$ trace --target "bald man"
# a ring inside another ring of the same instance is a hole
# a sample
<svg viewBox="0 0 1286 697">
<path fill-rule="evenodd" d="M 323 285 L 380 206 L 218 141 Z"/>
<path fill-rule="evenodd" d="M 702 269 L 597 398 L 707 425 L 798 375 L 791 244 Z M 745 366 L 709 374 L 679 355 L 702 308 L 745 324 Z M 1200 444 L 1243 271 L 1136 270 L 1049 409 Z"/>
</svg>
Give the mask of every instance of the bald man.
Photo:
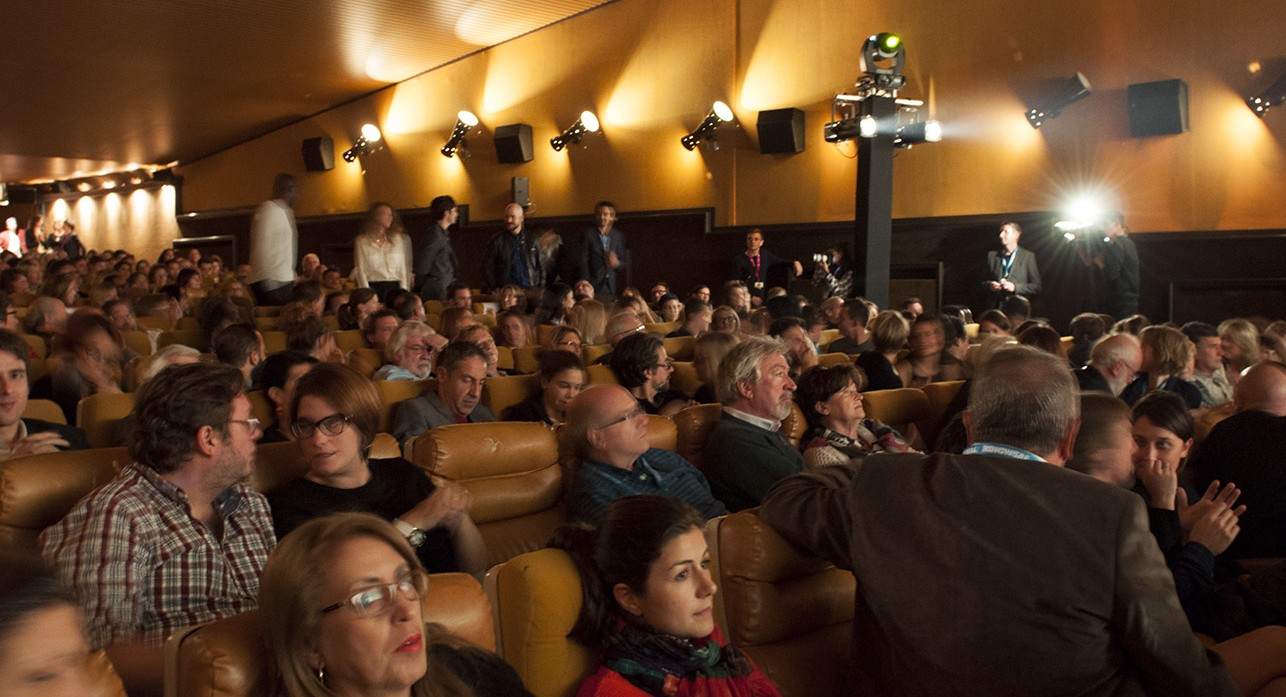
<svg viewBox="0 0 1286 697">
<path fill-rule="evenodd" d="M 618 385 L 600 385 L 588 388 L 576 397 L 568 407 L 566 428 L 570 439 L 583 462 L 576 472 L 568 497 L 568 512 L 571 519 L 595 522 L 609 503 L 619 498 L 635 494 L 653 494 L 672 497 L 692 505 L 707 519 L 727 514 L 726 507 L 714 498 L 704 475 L 685 459 L 672 451 L 650 448 L 648 440 L 648 417 L 631 393 Z"/>
<path fill-rule="evenodd" d="M 1202 491 L 1213 481 L 1235 481 L 1243 493 L 1240 501 L 1248 507 L 1240 522 L 1242 531 L 1226 552 L 1230 559 L 1286 556 L 1286 498 L 1281 493 L 1286 490 L 1286 364 L 1265 361 L 1249 369 L 1234 388 L 1235 414 L 1217 424 L 1197 449 L 1188 466 L 1195 487 Z"/>
<path fill-rule="evenodd" d="M 545 270 L 542 265 L 537 239 L 537 235 L 525 230 L 525 210 L 515 202 L 505 207 L 504 218 L 504 230 L 491 237 L 484 263 L 484 275 L 487 287 L 494 291 L 505 285 L 516 285 L 522 288 L 542 288 L 545 283 Z"/>
<path fill-rule="evenodd" d="M 1141 348 L 1137 339 L 1130 334 L 1117 334 L 1102 339 L 1092 347 L 1090 362 L 1074 372 L 1081 391 L 1102 391 L 1117 397 L 1134 380 L 1142 365 Z"/>
</svg>

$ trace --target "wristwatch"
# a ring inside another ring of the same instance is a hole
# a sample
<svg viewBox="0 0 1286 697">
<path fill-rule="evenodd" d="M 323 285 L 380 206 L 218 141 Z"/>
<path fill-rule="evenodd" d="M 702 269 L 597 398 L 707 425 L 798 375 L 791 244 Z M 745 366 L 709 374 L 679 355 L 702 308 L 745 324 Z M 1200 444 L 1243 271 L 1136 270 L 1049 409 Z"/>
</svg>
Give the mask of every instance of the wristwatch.
<svg viewBox="0 0 1286 697">
<path fill-rule="evenodd" d="M 395 518 L 392 522 L 396 528 L 408 541 L 414 547 L 418 549 L 424 543 L 426 536 L 425 532 L 419 528 L 399 518 Z"/>
</svg>

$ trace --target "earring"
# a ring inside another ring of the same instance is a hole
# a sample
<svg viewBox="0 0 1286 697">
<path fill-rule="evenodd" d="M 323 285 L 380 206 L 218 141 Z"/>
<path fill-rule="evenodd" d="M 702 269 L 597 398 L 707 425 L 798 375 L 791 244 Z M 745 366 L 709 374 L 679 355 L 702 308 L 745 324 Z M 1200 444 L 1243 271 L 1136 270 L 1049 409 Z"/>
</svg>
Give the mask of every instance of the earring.
<svg viewBox="0 0 1286 697">
<path fill-rule="evenodd" d="M 325 675 L 325 671 L 324 666 L 320 666 L 316 668 L 316 673 L 318 682 L 324 685 Z"/>
</svg>

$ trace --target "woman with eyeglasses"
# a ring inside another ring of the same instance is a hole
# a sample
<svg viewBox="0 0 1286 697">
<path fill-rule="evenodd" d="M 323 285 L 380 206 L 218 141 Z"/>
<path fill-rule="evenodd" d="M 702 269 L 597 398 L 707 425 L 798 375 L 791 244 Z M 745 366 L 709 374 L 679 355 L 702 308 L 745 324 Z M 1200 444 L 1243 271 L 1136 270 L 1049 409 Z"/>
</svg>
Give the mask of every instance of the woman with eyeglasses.
<svg viewBox="0 0 1286 697">
<path fill-rule="evenodd" d="M 548 335 L 544 348 L 548 350 L 560 350 L 572 353 L 579 357 L 583 355 L 582 351 L 584 344 L 584 340 L 579 330 L 575 327 L 564 324 L 557 327 Z"/>
<path fill-rule="evenodd" d="M 569 525 L 558 530 L 549 546 L 567 550 L 580 574 L 584 601 L 576 623 L 569 636 L 602 653 L 603 666 L 580 686 L 577 697 L 611 697 L 632 695 L 734 697 L 773 697 L 780 692 L 746 655 L 725 641 L 713 618 L 713 600 L 717 587 L 709 570 L 710 556 L 703 533 L 706 522 L 697 510 L 677 499 L 653 495 L 633 495 L 616 500 L 604 510 L 597 527 Z"/>
<path fill-rule="evenodd" d="M 286 484 L 269 495 L 277 537 L 282 539 L 308 520 L 336 512 L 369 512 L 391 522 L 416 549 L 418 558 L 430 572 L 461 571 L 477 575 L 486 569 L 485 543 L 468 513 L 470 497 L 460 485 L 451 483 L 434 484 L 422 470 L 401 458 L 369 459 L 369 450 L 377 429 L 380 406 L 379 395 L 372 382 L 347 365 L 321 363 L 300 378 L 288 406 L 290 427 L 308 471 L 302 477 Z"/>
<path fill-rule="evenodd" d="M 420 597 L 434 590 L 412 546 L 390 524 L 370 514 L 341 513 L 310 521 L 279 542 L 267 561 L 260 582 L 259 606 L 272 664 L 266 693 L 286 697 L 349 697 L 363 695 L 393 695 L 409 697 L 501 697 L 529 695 L 514 670 L 495 655 L 449 635 L 440 625 L 425 623 Z"/>
</svg>

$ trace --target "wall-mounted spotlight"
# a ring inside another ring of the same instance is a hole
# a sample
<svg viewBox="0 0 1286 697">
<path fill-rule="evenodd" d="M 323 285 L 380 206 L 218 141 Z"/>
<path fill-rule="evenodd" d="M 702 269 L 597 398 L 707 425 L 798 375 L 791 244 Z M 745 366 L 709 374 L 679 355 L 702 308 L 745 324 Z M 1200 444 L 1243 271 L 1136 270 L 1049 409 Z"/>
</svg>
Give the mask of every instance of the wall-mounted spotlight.
<svg viewBox="0 0 1286 697">
<path fill-rule="evenodd" d="M 692 151 L 699 143 L 705 143 L 707 148 L 711 150 L 718 150 L 717 129 L 723 123 L 732 121 L 734 117 L 732 110 L 722 101 L 715 101 L 711 110 L 697 128 L 689 134 L 681 138 L 681 143 L 687 150 Z"/>
<path fill-rule="evenodd" d="M 942 128 L 939 121 L 932 119 L 921 121 L 916 121 L 905 125 L 899 128 L 894 141 L 896 147 L 908 148 L 927 142 L 940 142 L 942 138 Z"/>
<path fill-rule="evenodd" d="M 468 158 L 469 154 L 465 137 L 470 130 L 478 125 L 479 121 L 476 115 L 466 110 L 460 110 L 457 115 L 457 120 L 449 139 L 440 151 L 445 157 L 453 157 L 458 151 L 462 158 Z"/>
<path fill-rule="evenodd" d="M 590 111 L 582 111 L 576 122 L 570 126 L 558 136 L 551 138 L 550 143 L 555 151 L 561 151 L 569 144 L 580 144 L 583 134 L 598 132 L 600 125 L 596 116 Z"/>
<path fill-rule="evenodd" d="M 375 144 L 380 142 L 382 136 L 379 128 L 373 124 L 367 123 L 362 126 L 360 136 L 350 149 L 346 150 L 342 155 L 343 159 L 347 162 L 354 162 L 360 156 L 368 155 L 378 149 Z"/>
<path fill-rule="evenodd" d="M 1091 94 L 1091 87 L 1087 79 L 1083 74 L 1078 72 L 1073 77 L 1069 78 L 1052 94 L 1037 106 L 1028 109 L 1025 116 L 1033 128 L 1040 128 L 1046 120 L 1054 118 L 1060 115 L 1062 110 L 1072 103 Z"/>
<path fill-rule="evenodd" d="M 1267 89 L 1258 95 L 1246 99 L 1246 103 L 1256 115 L 1262 118 L 1269 109 L 1274 106 L 1279 106 L 1286 102 L 1286 72 Z"/>
</svg>

